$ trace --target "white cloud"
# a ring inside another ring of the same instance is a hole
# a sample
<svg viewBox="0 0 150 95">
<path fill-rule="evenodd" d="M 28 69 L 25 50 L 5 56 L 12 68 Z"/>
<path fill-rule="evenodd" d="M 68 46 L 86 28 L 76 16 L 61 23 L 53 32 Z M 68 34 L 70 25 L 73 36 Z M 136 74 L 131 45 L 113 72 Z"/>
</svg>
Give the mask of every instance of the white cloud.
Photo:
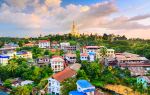
<svg viewBox="0 0 150 95">
<path fill-rule="evenodd" d="M 115 18 L 111 20 L 109 18 L 111 14 L 119 12 L 118 11 L 118 9 L 115 3 L 110 1 L 98 3 L 91 5 L 87 6 L 70 4 L 64 7 L 61 7 L 61 0 L 46 0 L 42 3 L 38 0 L 33 0 L 33 2 L 30 1 L 32 0 L 5 0 L 6 2 L 7 3 L 3 3 L 0 9 L 0 23 L 7 23 L 18 26 L 17 27 L 18 31 L 22 31 L 22 34 L 30 33 L 29 35 L 33 36 L 38 35 L 42 33 L 43 34 L 56 33 L 60 32 L 63 33 L 70 32 L 71 24 L 74 19 L 78 24 L 80 32 L 91 32 L 100 33 L 100 34 L 105 32 L 108 33 L 125 34 L 129 36 L 132 32 L 137 34 L 135 34 L 133 36 L 139 37 L 136 35 L 142 31 L 149 31 L 150 27 L 139 22 L 141 19 L 145 19 L 149 17 L 149 15 L 132 17 L 133 18 L 128 18 L 124 16 Z M 13 32 L 19 35 L 19 32 Z M 126 31 L 131 31 L 129 32 L 124 32 Z M 147 36 L 144 37 L 147 38 Z M 135 32 L 137 31 L 138 33 Z"/>
</svg>

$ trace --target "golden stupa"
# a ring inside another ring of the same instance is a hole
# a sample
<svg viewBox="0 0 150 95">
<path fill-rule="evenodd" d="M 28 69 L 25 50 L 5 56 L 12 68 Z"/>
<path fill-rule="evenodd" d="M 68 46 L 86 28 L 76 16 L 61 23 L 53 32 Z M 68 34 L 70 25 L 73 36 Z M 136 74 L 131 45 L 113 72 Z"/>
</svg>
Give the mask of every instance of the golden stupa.
<svg viewBox="0 0 150 95">
<path fill-rule="evenodd" d="M 79 37 L 80 36 L 80 32 L 79 34 L 77 27 L 74 22 L 73 20 L 72 28 L 70 33 L 72 36 Z"/>
</svg>

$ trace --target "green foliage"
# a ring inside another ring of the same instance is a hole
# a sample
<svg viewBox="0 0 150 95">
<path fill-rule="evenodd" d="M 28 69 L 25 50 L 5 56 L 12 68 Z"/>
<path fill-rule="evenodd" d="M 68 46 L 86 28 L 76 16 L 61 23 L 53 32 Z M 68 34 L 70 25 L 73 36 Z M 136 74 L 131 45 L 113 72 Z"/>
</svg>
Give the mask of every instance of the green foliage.
<svg viewBox="0 0 150 95">
<path fill-rule="evenodd" d="M 10 88 L 11 88 L 11 83 L 10 79 L 8 79 L 4 81 L 4 86 Z"/>
<path fill-rule="evenodd" d="M 31 91 L 31 88 L 27 86 L 19 86 L 12 91 L 14 91 L 13 95 L 30 95 Z M 30 88 L 30 89 L 29 90 L 29 88 Z"/>
<path fill-rule="evenodd" d="M 77 79 L 83 79 L 88 80 L 88 76 L 86 74 L 84 70 L 79 70 L 77 73 L 77 77 L 76 75 Z"/>
<path fill-rule="evenodd" d="M 80 51 L 78 49 L 76 52 L 77 59 L 76 57 L 78 63 L 80 63 L 81 62 L 80 57 Z"/>
<path fill-rule="evenodd" d="M 73 90 L 76 90 L 77 89 L 76 84 L 76 78 L 70 78 L 66 80 L 60 85 L 62 85 L 61 90 L 61 95 L 68 95 L 69 92 Z"/>
</svg>

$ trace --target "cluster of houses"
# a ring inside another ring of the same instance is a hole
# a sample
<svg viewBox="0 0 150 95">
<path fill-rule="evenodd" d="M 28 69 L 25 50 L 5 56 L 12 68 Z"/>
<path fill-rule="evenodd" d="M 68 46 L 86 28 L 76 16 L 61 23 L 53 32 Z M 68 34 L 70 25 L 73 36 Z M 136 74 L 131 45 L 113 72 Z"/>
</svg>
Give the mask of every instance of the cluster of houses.
<svg viewBox="0 0 150 95">
<path fill-rule="evenodd" d="M 69 78 L 77 76 L 76 75 L 78 70 L 80 69 L 81 65 L 77 63 L 77 58 L 76 51 L 79 50 L 80 52 L 80 60 L 83 61 L 93 62 L 97 59 L 103 58 L 102 57 L 101 51 L 100 53 L 101 48 L 105 48 L 104 46 L 87 46 L 81 47 L 78 45 L 72 45 L 68 42 L 63 42 L 59 43 L 56 41 L 51 42 L 50 40 L 40 40 L 37 42 L 30 42 L 26 44 L 23 45 L 23 47 L 32 47 L 37 46 L 45 50 L 51 50 L 49 51 L 56 50 L 63 50 L 65 54 L 62 56 L 52 56 L 51 58 L 48 56 L 43 56 L 36 59 L 34 59 L 35 64 L 40 67 L 50 65 L 54 73 L 53 76 L 48 79 L 48 93 L 58 94 L 59 95 L 60 94 L 61 84 L 63 81 Z M 128 68 L 130 70 L 131 74 L 133 77 L 137 77 L 137 82 L 139 83 L 143 83 L 144 87 L 146 88 L 150 82 L 150 77 L 146 75 L 150 69 L 150 63 L 148 59 L 144 57 L 140 56 L 136 54 L 126 52 L 122 53 L 115 53 L 115 49 L 108 49 L 106 48 L 106 55 L 104 59 L 104 65 L 106 66 L 119 67 L 122 69 Z M 16 51 L 17 48 L 20 48 L 17 44 L 11 43 L 7 44 L 6 44 L 1 48 L 0 49 L 0 64 L 5 65 L 7 65 L 9 60 L 13 58 L 20 58 L 33 59 L 32 56 L 32 52 L 23 50 L 21 51 Z M 94 95 L 92 91 L 93 91 L 95 91 L 95 87 L 91 85 L 88 81 L 84 80 L 78 80 L 76 84 L 77 84 L 77 91 L 73 91 L 68 94 L 71 95 L 78 95 L 73 93 L 80 93 L 79 95 L 90 95 Z M 91 92 L 88 93 L 88 91 L 91 91 Z"/>
</svg>

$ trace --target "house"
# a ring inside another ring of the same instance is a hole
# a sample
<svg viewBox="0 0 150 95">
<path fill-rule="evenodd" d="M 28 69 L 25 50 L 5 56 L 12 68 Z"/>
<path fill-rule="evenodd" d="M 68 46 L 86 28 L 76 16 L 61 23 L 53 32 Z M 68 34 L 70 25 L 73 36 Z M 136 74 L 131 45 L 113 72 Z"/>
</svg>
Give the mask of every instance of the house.
<svg viewBox="0 0 150 95">
<path fill-rule="evenodd" d="M 68 63 L 75 63 L 76 61 L 76 54 L 68 53 L 66 54 L 65 54 L 64 58 L 65 56 L 65 61 Z"/>
<path fill-rule="evenodd" d="M 118 61 L 113 57 L 106 57 L 105 60 L 105 65 L 108 66 L 117 66 Z"/>
<path fill-rule="evenodd" d="M 80 56 L 80 60 L 83 61 L 88 61 L 89 57 L 88 59 L 88 54 L 86 53 L 81 53 Z"/>
<path fill-rule="evenodd" d="M 38 43 L 39 48 L 50 48 L 50 41 L 48 40 L 39 40 Z"/>
<path fill-rule="evenodd" d="M 61 87 L 61 83 L 67 79 L 72 77 L 76 76 L 77 72 L 69 67 L 66 68 L 62 71 L 55 74 L 50 78 L 48 80 L 48 93 L 57 95 L 61 95 L 61 90 L 60 92 Z"/>
<path fill-rule="evenodd" d="M 24 43 L 23 47 L 33 47 L 38 45 L 34 42 L 30 42 L 25 44 Z"/>
<path fill-rule="evenodd" d="M 50 57 L 48 56 L 43 56 L 38 58 L 37 57 L 36 62 L 39 67 L 46 66 L 50 64 Z"/>
<path fill-rule="evenodd" d="M 7 56 L 11 57 L 9 58 L 11 59 L 16 57 L 17 52 L 15 51 L 7 51 L 7 52 L 2 54 L 2 55 Z"/>
<path fill-rule="evenodd" d="M 21 82 L 21 86 L 32 84 L 33 84 L 34 81 L 28 80 L 23 81 Z"/>
<path fill-rule="evenodd" d="M 138 84 L 142 84 L 144 88 L 148 88 L 146 87 L 150 86 L 150 76 L 141 76 L 137 77 L 137 82 Z"/>
<path fill-rule="evenodd" d="M 31 52 L 22 50 L 23 51 L 20 51 L 16 53 L 16 57 L 21 58 L 32 59 L 32 53 Z"/>
<path fill-rule="evenodd" d="M 53 49 L 57 49 L 61 47 L 60 46 L 58 42 L 57 41 L 53 41 L 51 44 L 51 48 Z"/>
<path fill-rule="evenodd" d="M 0 49 L 1 54 L 6 54 L 10 52 L 15 52 L 18 47 L 19 49 L 19 46 L 18 45 L 13 43 L 8 43 L 10 44 L 6 44 L 1 48 Z"/>
<path fill-rule="evenodd" d="M 73 91 L 69 92 L 69 95 L 94 95 L 95 89 L 95 88 L 91 83 L 86 80 L 79 80 L 76 82 L 77 86 L 77 91 Z"/>
<path fill-rule="evenodd" d="M 89 53 L 88 51 L 89 59 L 90 62 L 95 61 L 96 57 L 96 53 L 92 51 L 90 51 Z"/>
<path fill-rule="evenodd" d="M 68 46 L 64 47 L 64 51 L 69 53 L 73 53 L 77 50 L 79 50 L 79 48 L 75 45 L 71 46 Z"/>
<path fill-rule="evenodd" d="M 0 56 L 0 64 L 4 65 L 2 66 L 7 65 L 8 61 L 10 58 L 9 56 L 1 55 Z"/>
<path fill-rule="evenodd" d="M 64 68 L 64 63 L 65 63 L 64 59 L 60 56 L 53 56 L 50 60 L 50 64 L 53 71 L 56 72 L 62 71 Z"/>
<path fill-rule="evenodd" d="M 142 63 L 146 61 L 148 61 L 148 59 L 144 57 L 139 56 L 139 55 L 126 52 L 122 53 L 116 53 L 115 55 L 117 62 L 118 60 L 118 65 L 123 64 L 125 64 L 130 63 L 128 64 L 135 63 Z"/>
<path fill-rule="evenodd" d="M 64 50 L 66 47 L 70 46 L 70 43 L 68 42 L 64 42 L 60 43 L 60 49 Z"/>
<path fill-rule="evenodd" d="M 98 53 L 100 51 L 100 47 L 98 46 L 86 46 L 84 47 L 83 48 L 83 53 L 87 53 L 91 52 Z"/>
</svg>

